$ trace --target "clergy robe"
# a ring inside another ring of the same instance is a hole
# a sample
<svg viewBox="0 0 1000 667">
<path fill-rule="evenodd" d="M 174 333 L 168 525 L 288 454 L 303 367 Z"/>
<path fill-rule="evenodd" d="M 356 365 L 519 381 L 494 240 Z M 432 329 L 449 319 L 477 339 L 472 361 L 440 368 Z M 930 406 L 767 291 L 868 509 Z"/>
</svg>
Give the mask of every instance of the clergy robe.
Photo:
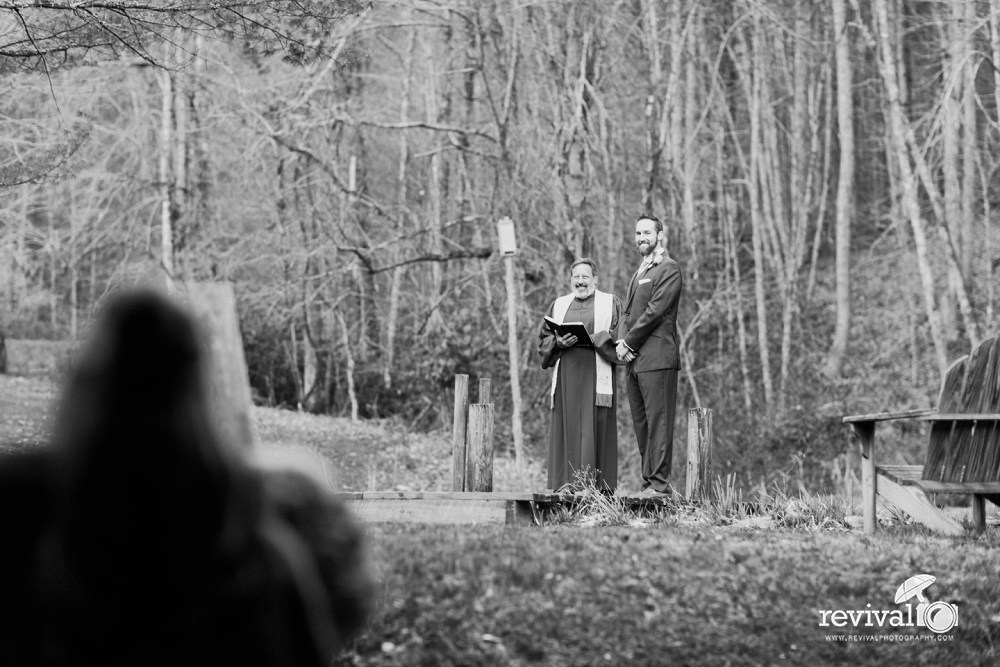
<svg viewBox="0 0 1000 667">
<path fill-rule="evenodd" d="M 597 406 L 597 366 L 594 348 L 577 346 L 560 349 L 556 344 L 555 336 L 543 318 L 540 328 L 538 350 L 543 368 L 552 368 L 558 360 L 557 376 L 551 404 L 550 442 L 548 460 L 548 488 L 555 490 L 574 479 L 574 472 L 589 467 L 595 474 L 598 487 L 613 490 L 617 483 L 617 392 L 614 369 L 612 365 L 610 407 Z M 618 364 L 612 332 L 617 331 L 622 309 L 619 299 L 613 296 L 610 329 L 594 333 L 595 313 L 595 294 L 583 299 L 572 299 L 562 322 L 583 322 L 597 345 L 596 351 L 607 362 Z M 549 317 L 554 317 L 555 301 L 546 312 Z"/>
</svg>

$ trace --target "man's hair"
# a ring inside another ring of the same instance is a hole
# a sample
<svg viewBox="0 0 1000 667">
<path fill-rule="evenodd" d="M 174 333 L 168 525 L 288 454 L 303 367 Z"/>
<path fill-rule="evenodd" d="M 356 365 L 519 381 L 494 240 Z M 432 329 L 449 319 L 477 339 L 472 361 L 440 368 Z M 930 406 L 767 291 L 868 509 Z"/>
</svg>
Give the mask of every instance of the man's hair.
<svg viewBox="0 0 1000 667">
<path fill-rule="evenodd" d="M 593 275 L 596 276 L 597 274 L 597 267 L 596 262 L 592 259 L 588 257 L 584 257 L 577 260 L 570 266 L 571 273 L 576 266 L 583 264 L 585 264 L 591 267 Z"/>
<path fill-rule="evenodd" d="M 642 220 L 649 220 L 653 222 L 657 233 L 664 231 L 664 226 L 662 222 L 654 215 L 650 213 L 644 213 L 639 215 L 636 221 L 637 223 Z"/>
</svg>

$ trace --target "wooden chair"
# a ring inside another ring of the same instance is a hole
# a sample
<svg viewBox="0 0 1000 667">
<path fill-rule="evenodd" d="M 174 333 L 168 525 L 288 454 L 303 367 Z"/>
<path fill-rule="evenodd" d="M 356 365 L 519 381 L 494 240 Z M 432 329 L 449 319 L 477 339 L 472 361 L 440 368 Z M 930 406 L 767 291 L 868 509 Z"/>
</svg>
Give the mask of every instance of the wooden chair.
<svg viewBox="0 0 1000 667">
<path fill-rule="evenodd" d="M 995 337 L 983 341 L 968 356 L 960 358 L 949 367 L 943 381 L 936 410 L 914 410 L 903 412 L 846 416 L 842 421 L 851 425 L 859 437 L 862 456 L 862 476 L 864 532 L 874 534 L 876 526 L 876 496 L 882 498 L 930 528 L 947 534 L 958 535 L 964 532 L 962 526 L 939 509 L 928 499 L 927 494 L 972 494 L 973 525 L 977 531 L 985 530 L 985 500 L 1000 504 L 1000 341 Z M 933 423 L 925 465 L 875 465 L 875 427 L 878 422 L 913 418 Z"/>
</svg>

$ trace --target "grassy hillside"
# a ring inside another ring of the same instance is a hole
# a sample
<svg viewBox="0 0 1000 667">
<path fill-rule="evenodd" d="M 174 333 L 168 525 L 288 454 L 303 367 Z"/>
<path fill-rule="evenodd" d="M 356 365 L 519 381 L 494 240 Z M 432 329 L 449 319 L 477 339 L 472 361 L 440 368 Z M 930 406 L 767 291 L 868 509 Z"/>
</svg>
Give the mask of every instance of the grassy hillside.
<svg viewBox="0 0 1000 667">
<path fill-rule="evenodd" d="M 254 407 L 254 419 L 261 445 L 267 447 L 304 447 L 318 452 L 332 465 L 338 490 L 351 491 L 397 489 L 404 490 L 451 490 L 451 434 L 438 431 L 425 434 L 410 434 L 397 422 L 390 420 L 352 422 L 345 418 L 338 418 L 264 407 Z M 48 379 L 19 377 L 0 374 L 0 452 L 46 441 L 48 437 L 53 404 L 57 391 L 56 385 Z M 510 460 L 500 457 L 495 463 L 495 490 L 537 490 L 545 487 L 541 464 L 532 462 L 522 471 L 518 471 Z"/>
</svg>

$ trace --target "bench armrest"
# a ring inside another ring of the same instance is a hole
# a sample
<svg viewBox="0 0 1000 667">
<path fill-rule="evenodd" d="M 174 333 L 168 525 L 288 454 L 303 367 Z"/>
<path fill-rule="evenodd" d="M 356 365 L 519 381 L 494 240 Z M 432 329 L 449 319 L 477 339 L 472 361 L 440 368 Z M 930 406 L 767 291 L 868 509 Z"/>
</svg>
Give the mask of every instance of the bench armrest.
<svg viewBox="0 0 1000 667">
<path fill-rule="evenodd" d="M 875 422 L 902 419 L 924 418 L 937 415 L 937 411 L 933 409 L 919 409 L 899 412 L 878 413 L 846 416 L 842 418 L 842 423 L 849 424 L 864 422 Z"/>
<path fill-rule="evenodd" d="M 992 413 L 947 413 L 943 414 L 935 414 L 917 418 L 921 421 L 930 421 L 934 422 L 945 421 L 1000 421 L 1000 414 Z"/>
</svg>

